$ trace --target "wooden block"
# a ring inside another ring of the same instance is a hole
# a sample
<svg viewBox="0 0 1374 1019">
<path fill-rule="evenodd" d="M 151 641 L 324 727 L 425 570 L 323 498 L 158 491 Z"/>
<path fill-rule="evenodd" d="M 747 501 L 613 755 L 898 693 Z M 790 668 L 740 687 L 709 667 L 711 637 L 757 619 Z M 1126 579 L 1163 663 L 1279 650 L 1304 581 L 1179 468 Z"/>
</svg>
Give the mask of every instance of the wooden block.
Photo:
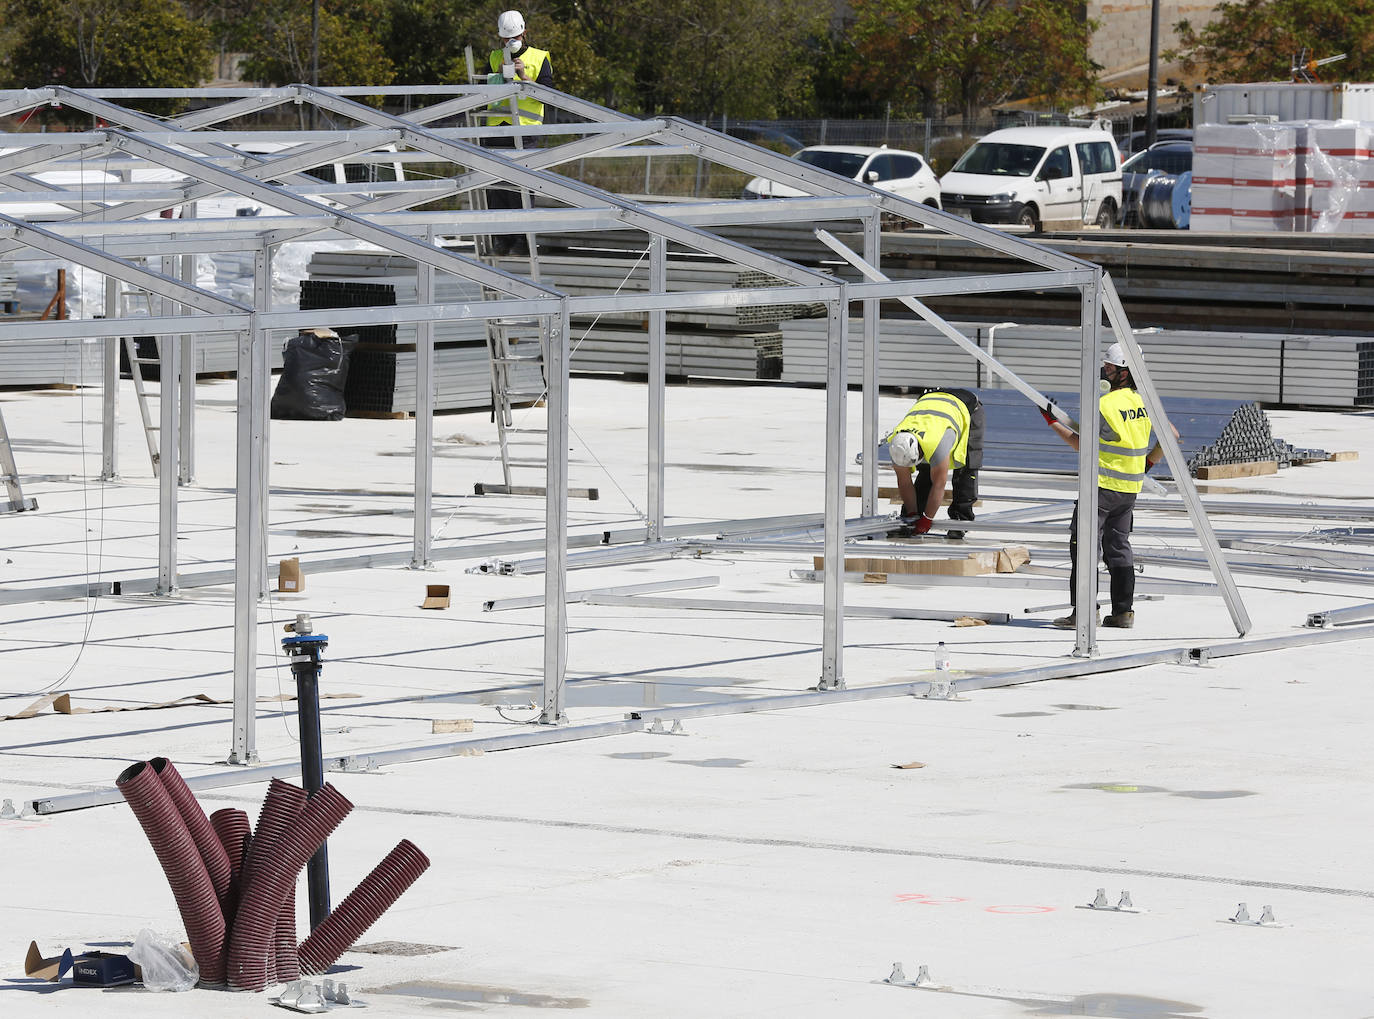
<svg viewBox="0 0 1374 1019">
<path fill-rule="evenodd" d="M 1199 467 L 1196 473 L 1197 480 L 1216 480 L 1277 474 L 1277 461 L 1270 460 Z"/>
<path fill-rule="evenodd" d="M 432 722 L 432 734 L 451 733 L 471 733 L 475 727 L 472 719 L 437 719 Z"/>
<path fill-rule="evenodd" d="M 1342 451 L 1331 453 L 1327 459 L 1331 462 L 1337 462 L 1354 461 L 1359 459 L 1359 453 L 1356 451 Z"/>
<path fill-rule="evenodd" d="M 862 582 L 868 584 L 884 584 L 888 583 L 888 575 L 885 573 L 864 573 Z"/>
<path fill-rule="evenodd" d="M 996 553 L 971 553 L 968 557 L 959 559 L 932 559 L 916 560 L 862 557 L 846 558 L 844 562 L 845 571 L 870 574 L 933 575 L 974 576 L 996 571 Z M 817 556 L 813 558 L 815 570 L 824 570 L 824 556 Z"/>
</svg>

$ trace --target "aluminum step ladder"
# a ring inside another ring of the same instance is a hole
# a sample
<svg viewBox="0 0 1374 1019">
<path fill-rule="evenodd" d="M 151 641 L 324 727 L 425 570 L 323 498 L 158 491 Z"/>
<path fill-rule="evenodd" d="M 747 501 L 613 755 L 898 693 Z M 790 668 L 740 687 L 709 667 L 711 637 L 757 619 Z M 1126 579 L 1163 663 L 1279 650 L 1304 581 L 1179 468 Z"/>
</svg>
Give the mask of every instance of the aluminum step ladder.
<svg viewBox="0 0 1374 1019">
<path fill-rule="evenodd" d="M 159 436 L 160 427 L 153 418 L 143 369 L 144 365 L 159 365 L 160 384 L 165 385 L 167 380 L 161 379 L 162 341 L 161 337 L 151 337 L 157 357 L 144 357 L 139 354 L 137 337 L 130 335 L 121 337 L 137 400 L 146 444 L 154 477 L 159 476 L 160 468 Z M 152 295 L 146 291 L 127 289 L 121 282 L 118 293 L 120 319 L 126 318 L 130 305 L 141 301 L 151 316 L 153 312 Z"/>
<path fill-rule="evenodd" d="M 22 492 L 16 461 L 2 411 L 0 409 L 0 468 L 8 496 L 8 502 L 0 507 L 0 513 L 14 513 L 37 510 L 37 500 L 25 497 Z"/>
</svg>

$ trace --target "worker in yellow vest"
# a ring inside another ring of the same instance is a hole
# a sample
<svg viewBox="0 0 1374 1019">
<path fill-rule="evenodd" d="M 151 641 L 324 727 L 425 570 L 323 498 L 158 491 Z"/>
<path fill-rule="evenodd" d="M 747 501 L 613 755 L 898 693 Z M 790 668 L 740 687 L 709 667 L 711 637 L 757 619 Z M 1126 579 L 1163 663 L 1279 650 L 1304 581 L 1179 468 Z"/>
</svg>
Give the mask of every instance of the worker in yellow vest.
<svg viewBox="0 0 1374 1019">
<path fill-rule="evenodd" d="M 1140 395 L 1136 392 L 1121 344 L 1112 344 L 1105 354 L 1100 376 L 1110 387 L 1099 398 L 1098 545 L 1110 579 L 1112 612 L 1101 620 L 1104 627 L 1131 628 L 1134 622 L 1133 604 L 1135 572 L 1130 537 L 1133 524 L 1133 509 L 1148 469 L 1164 455 L 1159 443 L 1151 443 L 1152 426 Z M 1079 566 L 1076 543 L 1078 507 L 1075 503 L 1070 542 L 1071 573 L 1070 596 L 1076 612 L 1077 572 Z M 1040 411 L 1052 430 L 1077 451 L 1080 437 L 1045 408 Z M 1068 629 L 1077 628 L 1076 614 L 1054 619 L 1054 626 Z"/>
<path fill-rule="evenodd" d="M 511 10 L 499 14 L 497 25 L 500 48 L 490 51 L 489 68 L 505 82 L 527 82 L 553 88 L 554 76 L 550 53 L 527 45 L 525 20 L 519 11 Z M 517 103 L 519 125 L 524 126 L 544 123 L 545 105 L 529 96 L 520 96 Z M 492 188 L 487 191 L 488 208 L 512 210 L 523 206 L 518 191 L 503 188 Z M 493 235 L 492 248 L 498 254 L 528 255 L 528 243 L 522 235 Z M 511 122 L 510 102 L 508 98 L 493 106 L 487 114 L 488 126 L 509 126 Z M 514 137 L 499 137 L 486 140 L 487 147 L 514 148 Z"/>
<path fill-rule="evenodd" d="M 929 531 L 941 504 L 947 481 L 952 480 L 951 502 L 948 513 L 950 520 L 974 520 L 973 506 L 977 498 L 977 477 L 983 461 L 984 409 L 974 393 L 963 389 L 929 390 L 919 398 L 887 438 L 888 451 L 902 499 L 902 517 L 918 535 Z M 958 539 L 965 535 L 962 530 L 947 530 L 947 538 Z"/>
</svg>

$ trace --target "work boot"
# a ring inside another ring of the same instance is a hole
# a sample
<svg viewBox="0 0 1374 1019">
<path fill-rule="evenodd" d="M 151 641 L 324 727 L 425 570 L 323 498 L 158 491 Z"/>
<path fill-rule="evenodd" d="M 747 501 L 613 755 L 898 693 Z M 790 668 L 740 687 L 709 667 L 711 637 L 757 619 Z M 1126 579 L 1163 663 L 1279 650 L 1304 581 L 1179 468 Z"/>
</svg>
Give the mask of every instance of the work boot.
<svg viewBox="0 0 1374 1019">
<path fill-rule="evenodd" d="M 1121 628 L 1126 629 L 1133 627 L 1134 619 L 1134 612 L 1129 610 L 1119 613 L 1111 614 L 1103 618 L 1101 625 L 1105 627 Z"/>
<path fill-rule="evenodd" d="M 1077 625 L 1075 614 L 1071 614 L 1066 616 L 1057 618 L 1052 621 L 1052 625 L 1058 628 L 1065 629 L 1076 629 Z"/>
</svg>

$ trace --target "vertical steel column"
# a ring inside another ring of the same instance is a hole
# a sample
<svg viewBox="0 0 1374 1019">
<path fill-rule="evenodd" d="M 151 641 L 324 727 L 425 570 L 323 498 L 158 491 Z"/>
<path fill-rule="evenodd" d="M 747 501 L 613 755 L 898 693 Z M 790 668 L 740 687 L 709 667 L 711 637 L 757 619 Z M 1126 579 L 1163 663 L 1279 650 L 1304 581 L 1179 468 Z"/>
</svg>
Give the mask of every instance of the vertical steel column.
<svg viewBox="0 0 1374 1019">
<path fill-rule="evenodd" d="M 181 363 L 181 352 L 176 337 L 163 335 L 159 344 L 159 439 L 160 463 L 158 474 L 159 496 L 159 517 L 158 532 L 159 564 L 156 594 L 169 595 L 175 593 L 177 576 L 178 482 L 180 442 L 180 419 L 179 402 Z M 158 314 L 170 314 L 180 307 L 169 298 L 157 299 Z M 174 273 L 175 256 L 163 256 L 161 269 L 165 276 Z"/>
<path fill-rule="evenodd" d="M 103 356 L 102 426 L 102 469 L 100 480 L 111 481 L 118 478 L 118 399 L 120 386 L 119 355 L 122 339 L 117 336 L 104 339 Z M 107 275 L 104 279 L 104 315 L 107 320 L 113 320 L 119 316 L 119 293 L 120 281 Z"/>
<path fill-rule="evenodd" d="M 261 419 L 257 405 L 261 398 L 256 370 L 260 347 L 266 347 L 266 332 L 258 328 L 255 313 L 248 329 L 239 333 L 237 355 L 234 629 L 234 694 L 232 743 L 228 758 L 229 764 L 254 764 L 258 759 L 255 744 L 257 607 L 263 572 L 260 504 L 262 477 L 260 461 L 264 455 Z"/>
<path fill-rule="evenodd" d="M 270 524 L 269 520 L 271 456 L 267 454 L 270 447 L 270 393 L 272 380 L 269 351 L 270 334 L 264 329 L 261 336 L 254 338 L 253 367 L 254 412 L 258 418 L 261 452 L 257 460 L 259 475 L 258 527 L 259 543 L 258 599 L 266 598 L 269 594 L 269 573 L 267 559 L 269 551 Z M 254 308 L 259 311 L 270 312 L 272 308 L 272 268 L 273 252 L 270 246 L 265 245 L 255 254 L 254 273 Z"/>
<path fill-rule="evenodd" d="M 412 569 L 427 569 L 431 567 L 433 482 L 433 448 L 435 385 L 434 323 L 431 318 L 417 323 L 415 452 L 414 457 L 414 519 Z M 417 263 L 417 305 L 432 304 L 434 299 L 434 267 L 426 263 Z M 434 244 L 434 231 L 431 227 L 427 232 L 427 241 Z"/>
<path fill-rule="evenodd" d="M 879 320 L 880 302 L 876 299 L 866 299 L 862 303 L 863 313 L 862 428 L 863 450 L 861 486 L 861 514 L 866 517 L 875 515 L 877 511 L 879 420 Z M 879 266 L 881 257 L 881 213 L 873 213 L 864 219 L 864 260 L 875 266 Z"/>
<path fill-rule="evenodd" d="M 570 326 L 567 302 L 563 300 L 561 313 L 550 335 L 547 369 L 546 513 L 544 656 L 543 669 L 543 703 L 540 724 L 561 724 L 565 722 L 564 686 L 567 652 L 567 548 Z"/>
<path fill-rule="evenodd" d="M 1161 400 L 1155 388 L 1112 280 L 1104 275 L 1103 301 L 1117 341 L 1124 349 L 1136 386 L 1152 422 L 1156 422 L 1155 435 L 1164 452 L 1178 491 L 1182 498 L 1197 538 L 1208 560 L 1214 577 L 1239 635 L 1244 636 L 1251 628 L 1252 624 L 1199 496 L 1185 458 L 1171 429 Z"/>
<path fill-rule="evenodd" d="M 846 471 L 845 460 L 848 364 L 848 317 L 847 286 L 839 284 L 837 298 L 831 302 L 828 311 L 828 344 L 827 359 L 824 548 L 824 587 L 822 669 L 818 685 L 819 690 L 845 689 L 842 656 L 843 645 L 844 517 Z"/>
<path fill-rule="evenodd" d="M 189 334 L 180 336 L 181 356 L 180 398 L 179 402 L 181 426 L 179 434 L 180 438 L 178 484 L 184 487 L 191 484 L 195 477 L 195 422 L 197 366 L 195 337 Z M 195 254 L 188 253 L 180 256 L 181 266 L 180 277 L 182 281 L 192 285 L 196 283 Z M 182 208 L 194 210 L 194 203 Z"/>
<path fill-rule="evenodd" d="M 661 541 L 664 525 L 664 485 L 666 388 L 666 310 L 650 310 L 649 317 L 647 390 L 648 394 L 647 424 L 648 432 L 647 467 L 647 514 L 646 543 Z M 649 260 L 649 293 L 664 293 L 667 286 L 666 239 L 658 234 L 650 239 Z"/>
<path fill-rule="evenodd" d="M 1099 414 L 1098 405 L 1101 356 L 1099 352 L 1101 311 L 1100 298 L 1101 274 L 1099 270 L 1094 285 L 1081 287 L 1081 322 L 1079 444 L 1079 488 L 1077 522 L 1075 534 L 1076 546 L 1077 585 L 1072 597 L 1076 605 L 1076 645 L 1072 655 L 1079 657 L 1095 657 L 1098 653 L 1095 641 L 1097 622 L 1097 569 L 1098 553 L 1097 530 L 1099 443 Z"/>
</svg>

